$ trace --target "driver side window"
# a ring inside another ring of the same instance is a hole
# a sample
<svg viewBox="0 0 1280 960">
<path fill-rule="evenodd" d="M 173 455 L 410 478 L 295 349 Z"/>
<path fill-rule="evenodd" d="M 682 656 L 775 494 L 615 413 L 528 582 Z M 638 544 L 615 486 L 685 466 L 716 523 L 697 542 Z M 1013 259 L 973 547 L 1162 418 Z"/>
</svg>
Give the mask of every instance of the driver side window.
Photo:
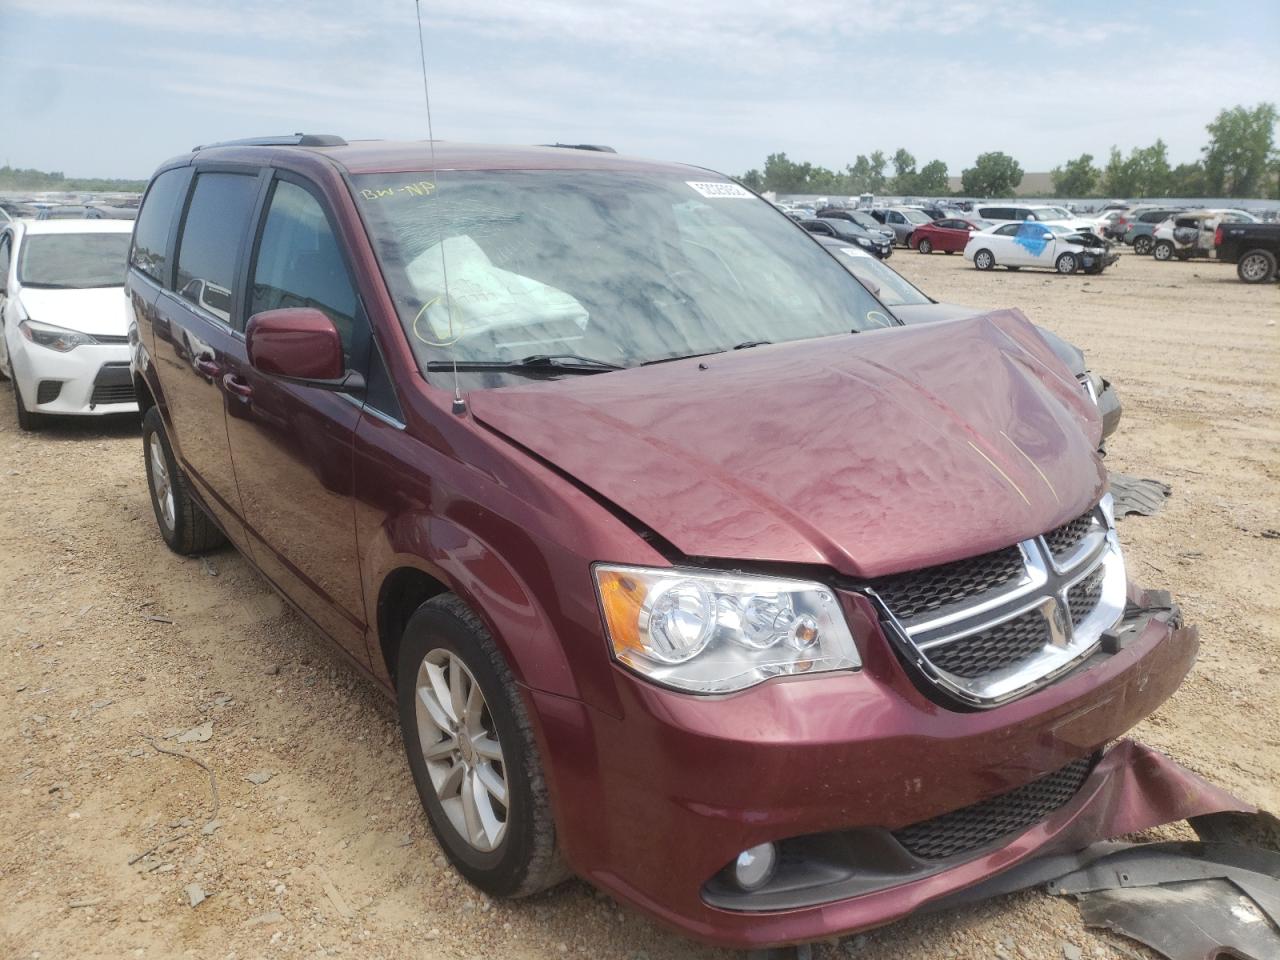
<svg viewBox="0 0 1280 960">
<path fill-rule="evenodd" d="M 252 271 L 249 315 L 273 309 L 303 307 L 319 309 L 331 319 L 340 333 L 349 368 L 364 371 L 368 357 L 370 330 L 352 283 L 337 238 L 319 201 L 307 190 L 287 180 L 276 180 Z"/>
</svg>

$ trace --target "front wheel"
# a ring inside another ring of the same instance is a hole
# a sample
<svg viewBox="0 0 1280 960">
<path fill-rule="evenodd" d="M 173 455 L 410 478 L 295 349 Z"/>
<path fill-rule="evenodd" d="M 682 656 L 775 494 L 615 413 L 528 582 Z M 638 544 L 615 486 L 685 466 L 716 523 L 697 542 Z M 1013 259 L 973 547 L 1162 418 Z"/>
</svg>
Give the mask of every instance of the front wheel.
<svg viewBox="0 0 1280 960">
<path fill-rule="evenodd" d="M 1161 240 L 1154 243 L 1152 250 L 1152 254 L 1155 259 L 1159 261 L 1168 261 L 1172 259 L 1174 255 L 1174 248 L 1172 242 L 1165 240 Z"/>
<path fill-rule="evenodd" d="M 1078 266 L 1077 258 L 1071 253 L 1064 253 L 1058 257 L 1055 263 L 1056 270 L 1061 274 L 1074 274 Z"/>
<path fill-rule="evenodd" d="M 1149 255 L 1152 251 L 1153 241 L 1150 236 L 1143 235 L 1136 237 L 1133 244 L 1134 252 L 1139 255 Z"/>
<path fill-rule="evenodd" d="M 15 377 L 12 381 L 15 401 L 17 422 L 21 430 L 28 432 L 38 431 L 44 426 L 46 419 L 44 415 L 29 410 L 24 403 L 18 382 Z"/>
<path fill-rule="evenodd" d="M 1261 249 L 1257 249 L 1246 252 L 1239 260 L 1237 267 L 1238 278 L 1245 283 L 1253 284 L 1269 282 L 1275 278 L 1277 273 L 1277 257 L 1269 251 Z"/>
<path fill-rule="evenodd" d="M 412 776 L 436 837 L 450 861 L 467 880 L 491 896 L 509 898 L 532 895 L 557 884 L 568 876 L 558 853 L 555 827 L 532 727 L 511 671 L 483 623 L 456 595 L 444 594 L 421 605 L 406 625 L 398 658 L 397 687 L 401 727 Z"/>
<path fill-rule="evenodd" d="M 170 549 L 181 555 L 195 555 L 222 545 L 226 541 L 221 531 L 190 494 L 187 480 L 177 465 L 159 408 L 153 406 L 146 411 L 142 421 L 145 469 L 153 508 L 162 537 Z"/>
<path fill-rule="evenodd" d="M 933 249 L 931 241 L 927 238 L 922 238 L 917 245 L 917 249 L 919 253 L 928 255 L 932 253 Z"/>
<path fill-rule="evenodd" d="M 976 252 L 973 259 L 974 265 L 976 269 L 984 271 L 991 270 L 995 265 L 995 260 L 993 255 L 989 250 L 983 249 Z"/>
</svg>

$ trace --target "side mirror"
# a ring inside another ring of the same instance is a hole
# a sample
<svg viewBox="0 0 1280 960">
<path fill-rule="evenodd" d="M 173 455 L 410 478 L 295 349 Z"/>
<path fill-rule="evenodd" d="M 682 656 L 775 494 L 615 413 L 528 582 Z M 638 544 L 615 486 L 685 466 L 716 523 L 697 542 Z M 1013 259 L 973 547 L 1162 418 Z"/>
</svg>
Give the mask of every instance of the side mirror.
<svg viewBox="0 0 1280 960">
<path fill-rule="evenodd" d="M 251 366 L 260 373 L 295 383 L 336 391 L 349 391 L 362 388 L 365 382 L 359 373 L 346 370 L 341 337 L 332 320 L 320 310 L 313 308 L 283 308 L 255 314 L 249 320 L 246 330 L 246 349 Z"/>
</svg>

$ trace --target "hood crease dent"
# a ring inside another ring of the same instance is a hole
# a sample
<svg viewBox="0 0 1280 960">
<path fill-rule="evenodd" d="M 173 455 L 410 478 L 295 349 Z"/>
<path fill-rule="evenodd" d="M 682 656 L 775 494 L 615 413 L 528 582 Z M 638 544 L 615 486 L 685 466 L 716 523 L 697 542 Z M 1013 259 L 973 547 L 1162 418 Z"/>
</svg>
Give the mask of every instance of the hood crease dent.
<svg viewBox="0 0 1280 960">
<path fill-rule="evenodd" d="M 827 566 L 845 575 L 870 578 L 977 555 L 1038 535 L 1080 515 L 1102 496 L 1106 474 L 1095 451 L 1102 431 L 1097 411 L 1041 334 L 1018 311 L 1000 311 L 951 322 L 792 342 L 587 377 L 472 391 L 467 402 L 478 421 L 546 460 L 656 532 L 686 556 Z"/>
</svg>

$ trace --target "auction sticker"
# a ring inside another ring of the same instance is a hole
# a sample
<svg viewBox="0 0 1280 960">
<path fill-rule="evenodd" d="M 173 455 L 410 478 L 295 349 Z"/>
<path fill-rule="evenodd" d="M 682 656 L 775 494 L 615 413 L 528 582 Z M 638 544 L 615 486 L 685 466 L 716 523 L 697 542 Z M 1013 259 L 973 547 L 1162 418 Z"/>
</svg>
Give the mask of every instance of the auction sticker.
<svg viewBox="0 0 1280 960">
<path fill-rule="evenodd" d="M 744 188 L 735 183 L 723 182 L 704 182 L 686 181 L 689 186 L 704 197 L 713 199 L 734 198 L 752 198 L 755 196 Z"/>
</svg>

